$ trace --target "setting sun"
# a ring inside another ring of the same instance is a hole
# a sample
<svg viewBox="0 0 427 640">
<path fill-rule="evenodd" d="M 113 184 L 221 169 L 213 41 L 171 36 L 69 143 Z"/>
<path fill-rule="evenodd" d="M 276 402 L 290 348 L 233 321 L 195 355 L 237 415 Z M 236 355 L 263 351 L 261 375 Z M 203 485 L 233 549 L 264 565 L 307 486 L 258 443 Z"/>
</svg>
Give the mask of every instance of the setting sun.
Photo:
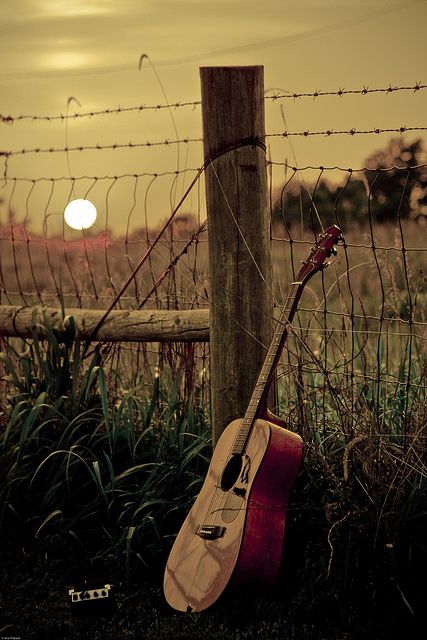
<svg viewBox="0 0 427 640">
<path fill-rule="evenodd" d="M 96 208 L 91 201 L 84 199 L 77 199 L 68 203 L 64 211 L 64 217 L 66 222 L 71 228 L 79 230 L 90 228 L 95 222 L 97 214 Z"/>
</svg>

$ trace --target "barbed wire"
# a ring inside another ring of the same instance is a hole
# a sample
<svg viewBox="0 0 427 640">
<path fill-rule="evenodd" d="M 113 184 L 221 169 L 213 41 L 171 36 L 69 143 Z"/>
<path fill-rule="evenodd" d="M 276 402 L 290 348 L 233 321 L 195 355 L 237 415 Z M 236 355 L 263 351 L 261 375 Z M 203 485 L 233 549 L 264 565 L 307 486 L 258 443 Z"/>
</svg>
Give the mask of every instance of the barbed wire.
<svg viewBox="0 0 427 640">
<path fill-rule="evenodd" d="M 34 122 L 48 122 L 72 120 L 76 120 L 80 118 L 92 118 L 98 116 L 120 115 L 126 113 L 149 111 L 160 111 L 164 109 L 179 109 L 185 107 L 193 107 L 193 110 L 202 105 L 201 100 L 190 100 L 188 101 L 180 101 L 167 104 L 155 104 L 149 105 L 143 104 L 127 107 L 117 107 L 65 114 L 61 113 L 56 115 L 41 115 L 29 114 L 7 115 L 0 112 L 0 121 L 4 124 L 11 124 L 28 120 Z M 375 93 L 384 93 L 388 95 L 402 91 L 412 91 L 415 93 L 427 88 L 427 85 L 417 81 L 414 85 L 404 86 L 397 86 L 379 87 L 371 89 L 365 85 L 362 89 L 347 89 L 341 88 L 337 90 L 318 90 L 303 92 L 283 92 L 265 96 L 265 100 L 272 100 L 272 101 L 291 98 L 295 100 L 299 98 L 318 98 L 326 96 L 336 96 L 341 98 L 347 95 L 357 95 L 364 96 Z"/>
<path fill-rule="evenodd" d="M 405 126 L 401 126 L 396 128 L 383 128 L 385 129 L 375 128 L 363 130 L 359 130 L 356 128 L 352 128 L 348 130 L 337 130 L 329 129 L 321 131 L 311 131 L 307 130 L 294 132 L 288 131 L 266 134 L 266 137 L 281 137 L 283 138 L 300 136 L 304 137 L 317 136 L 322 136 L 327 137 L 337 135 L 348 135 L 352 136 L 356 135 L 392 133 L 397 133 L 401 134 L 412 131 L 427 131 L 427 127 Z"/>
<path fill-rule="evenodd" d="M 26 148 L 8 151 L 0 150 L 0 157 L 5 157 L 7 158 L 18 155 L 36 154 L 43 153 L 61 153 L 91 151 L 96 150 L 96 151 L 125 149 L 148 148 L 162 146 L 168 146 L 180 144 L 200 143 L 203 140 L 199 138 L 191 138 L 187 137 L 182 139 L 167 139 L 159 141 L 149 141 L 138 143 L 129 142 L 127 143 L 114 143 L 106 145 L 97 144 L 95 145 L 83 145 L 59 147 L 41 147 L 26 149 Z"/>
<path fill-rule="evenodd" d="M 365 86 L 361 89 L 348 89 L 341 88 L 335 91 L 327 90 L 326 91 L 318 90 L 307 92 L 288 92 L 276 93 L 270 96 L 265 96 L 265 99 L 274 101 L 280 99 L 295 99 L 309 97 L 315 99 L 319 97 L 330 96 L 335 96 L 342 97 L 346 95 L 366 95 L 376 93 L 392 94 L 401 91 L 412 91 L 415 93 L 423 89 L 427 88 L 427 85 L 418 82 L 410 86 L 395 86 L 389 85 L 388 87 L 376 88 L 369 88 Z"/>
<path fill-rule="evenodd" d="M 71 114 L 65 114 L 61 113 L 57 115 L 47 116 L 49 115 L 33 115 L 29 114 L 11 115 L 0 114 L 0 122 L 7 124 L 13 124 L 13 123 L 27 120 L 32 121 L 42 121 L 47 122 L 58 121 L 75 120 L 81 118 L 92 118 L 97 116 L 116 115 L 133 112 L 172 110 L 185 107 L 193 107 L 193 109 L 201 105 L 201 101 L 196 101 L 178 102 L 167 104 L 146 105 L 142 104 L 128 107 L 118 107 L 87 111 L 80 113 L 76 112 Z"/>
<path fill-rule="evenodd" d="M 153 231 L 149 224 L 149 207 L 155 207 L 156 220 L 169 209 L 178 180 L 184 183 L 184 175 L 197 173 L 201 168 L 189 168 L 166 171 L 120 172 L 115 175 L 73 176 L 35 177 L 7 175 L 7 162 L 10 156 L 144 148 L 201 143 L 202 138 L 189 138 L 108 144 L 41 147 L 0 151 L 5 163 L 5 185 L 10 194 L 3 202 L 0 223 L 0 304 L 60 304 L 62 300 L 71 307 L 107 308 L 152 241 Z M 302 332 L 303 340 L 321 346 L 326 368 L 335 366 L 331 351 L 335 350 L 349 380 L 349 389 L 358 376 L 377 385 L 385 383 L 399 353 L 404 353 L 409 342 L 425 343 L 425 258 L 427 247 L 422 239 L 424 221 L 404 220 L 403 201 L 410 191 L 404 185 L 397 215 L 392 219 L 393 234 L 384 235 L 384 225 L 375 223 L 375 214 L 371 196 L 362 187 L 356 203 L 352 189 L 346 190 L 352 174 L 371 171 L 379 174 L 394 171 L 408 172 L 426 168 L 427 164 L 382 167 L 294 166 L 273 159 L 266 161 L 272 172 L 275 167 L 301 172 L 339 171 L 345 179 L 340 192 L 331 196 L 328 213 L 321 209 L 320 217 L 330 216 L 333 222 L 344 223 L 345 241 L 333 266 L 314 281 L 300 307 L 301 324 L 295 328 Z M 183 216 L 182 226 L 170 227 L 144 270 L 121 299 L 122 308 L 195 308 L 213 305 L 208 293 L 207 242 L 198 235 L 206 228 L 198 195 L 195 215 Z M 285 196 L 276 207 L 276 217 L 272 223 L 272 247 L 275 253 L 282 252 L 285 260 L 275 262 L 277 288 L 281 287 L 282 275 L 296 273 L 312 242 L 311 203 L 296 212 L 288 237 L 279 237 L 278 219 L 288 222 L 289 208 Z M 105 216 L 105 227 L 77 236 L 64 228 L 61 204 L 80 180 L 89 182 L 85 198 L 97 182 L 99 208 Z M 0 123 L 11 124 L 20 121 L 59 121 L 161 110 L 200 106 L 200 101 L 182 103 L 128 107 L 54 116 L 0 116 Z M 389 133 L 426 132 L 427 128 L 402 126 L 397 128 L 269 132 L 266 138 L 283 140 L 277 144 L 285 146 L 291 137 L 376 135 Z M 328 96 L 365 95 L 377 93 L 390 94 L 426 89 L 427 85 L 417 83 L 412 86 L 356 89 L 266 96 L 266 100 Z M 410 353 L 398 383 L 408 389 L 419 382 L 411 377 Z M 366 338 L 368 345 L 361 345 L 373 363 L 359 374 L 358 349 Z M 169 202 L 161 206 L 151 198 L 152 184 Z M 107 227 L 114 218 L 120 220 L 119 237 L 113 238 Z M 310 202 L 321 204 L 321 193 L 316 191 L 318 183 L 310 188 Z M 387 354 L 388 371 L 380 370 L 379 353 L 383 348 Z M 36 232 L 31 215 L 43 218 L 43 232 Z M 25 209 L 25 219 L 16 220 L 21 206 Z M 33 186 L 44 182 L 38 190 Z"/>
<path fill-rule="evenodd" d="M 7 124 L 13 124 L 17 122 L 27 121 L 40 122 L 48 122 L 74 120 L 82 118 L 91 118 L 99 116 L 117 115 L 134 112 L 172 110 L 188 107 L 195 109 L 201 105 L 201 100 L 193 100 L 189 101 L 180 101 L 165 104 L 159 103 L 150 105 L 142 104 L 126 107 L 119 106 L 115 107 L 81 112 L 75 112 L 71 114 L 44 115 L 28 114 L 7 115 L 0 113 L 0 123 Z M 265 100 L 294 99 L 309 97 L 315 99 L 319 97 L 330 96 L 343 97 L 347 95 L 365 95 L 379 93 L 383 93 L 388 95 L 403 91 L 411 91 L 415 93 L 427 88 L 427 85 L 417 81 L 414 85 L 398 86 L 392 86 L 391 83 L 388 87 L 370 88 L 364 85 L 362 89 L 350 89 L 340 88 L 337 90 L 317 90 L 306 92 L 282 92 L 271 95 L 265 95 Z"/>
</svg>

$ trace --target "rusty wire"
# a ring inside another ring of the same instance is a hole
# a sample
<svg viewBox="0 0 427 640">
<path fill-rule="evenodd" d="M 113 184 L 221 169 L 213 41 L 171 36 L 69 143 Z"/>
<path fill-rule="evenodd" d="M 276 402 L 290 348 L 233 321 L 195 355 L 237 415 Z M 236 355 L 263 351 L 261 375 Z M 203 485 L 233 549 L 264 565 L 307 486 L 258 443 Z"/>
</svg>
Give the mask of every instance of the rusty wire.
<svg viewBox="0 0 427 640">
<path fill-rule="evenodd" d="M 316 236 L 316 220 L 313 214 L 314 204 L 318 204 L 323 178 L 338 174 L 337 182 L 341 185 L 331 212 L 332 220 L 344 228 L 344 245 L 340 247 L 337 260 L 313 282 L 302 300 L 295 329 L 298 339 L 293 348 L 301 353 L 301 345 L 306 344 L 305 371 L 311 373 L 319 362 L 330 377 L 338 374 L 348 381 L 348 389 L 365 379 L 373 388 L 373 398 L 379 406 L 384 387 L 391 395 L 393 388 L 403 388 L 406 393 L 407 411 L 410 394 L 425 392 L 425 382 L 415 379 L 408 363 L 425 349 L 427 320 L 423 309 L 426 281 L 424 266 L 427 245 L 420 243 L 425 227 L 403 214 L 404 199 L 408 197 L 409 171 L 426 169 L 425 163 L 412 167 L 294 167 L 273 158 L 267 162 L 273 174 L 272 184 L 283 180 L 283 168 L 294 172 L 273 200 L 286 223 L 286 198 L 291 189 L 293 176 L 318 172 L 302 222 L 280 228 L 273 226 L 272 251 L 284 257 L 280 265 L 277 259 L 275 282 L 280 295 L 282 281 L 288 282 L 297 272 L 300 258 L 304 258 Z M 23 218 L 16 219 L 12 215 L 0 228 L 0 304 L 59 305 L 107 309 L 152 240 L 148 214 L 152 190 L 160 186 L 171 198 L 177 180 L 183 181 L 200 169 L 187 167 L 176 171 L 117 172 L 116 175 L 40 177 L 4 175 L 6 187 L 11 187 L 6 201 L 10 213 L 23 202 Z M 193 218 L 189 217 L 181 230 L 172 226 L 140 277 L 119 301 L 123 308 L 205 308 L 213 303 L 209 300 L 206 238 L 199 235 L 204 230 L 202 199 L 199 192 Z M 371 189 L 377 176 L 400 170 L 403 179 L 401 200 L 390 221 L 390 234 L 376 224 L 375 209 L 369 189 L 363 195 L 364 214 L 360 219 L 360 234 L 345 216 L 346 199 L 357 174 L 372 176 Z M 98 188 L 107 214 L 105 227 L 97 230 L 96 234 L 84 233 L 70 241 L 63 226 L 53 233 L 50 226 L 53 216 L 58 215 L 53 204 L 64 191 L 66 201 L 76 184 L 81 184 L 85 197 Z M 67 153 L 73 151 L 149 148 L 153 146 L 200 143 L 200 138 L 123 144 L 34 148 L 0 152 L 6 160 L 12 155 Z M 278 140 L 294 136 L 373 135 L 427 130 L 427 126 L 267 133 L 267 136 Z M 376 92 L 418 91 L 427 87 L 419 83 L 412 86 L 268 96 L 265 99 L 365 95 Z M 130 201 L 123 205 L 120 214 L 127 228 L 119 237 L 114 237 L 108 228 L 108 216 L 114 216 L 116 194 L 122 187 L 133 193 Z M 390 372 L 384 369 L 384 361 L 393 371 L 390 343 L 393 341 L 401 347 L 406 358 L 401 377 L 390 383 Z M 143 110 L 142 107 L 70 115 L 69 118 L 119 114 L 127 110 Z M 28 120 L 64 119 L 63 116 L 14 116 L 9 123 L 27 118 Z M 31 219 L 34 213 L 42 214 L 42 230 L 34 230 Z M 178 108 L 178 105 L 159 105 L 145 109 Z M 37 189 L 46 189 L 41 205 Z M 200 103 L 183 103 L 181 106 L 196 106 Z M 274 181 L 274 171 L 280 172 L 280 178 Z M 139 224 L 134 224 L 135 213 L 139 215 Z M 362 277 L 369 269 L 368 281 Z"/>
<path fill-rule="evenodd" d="M 119 115 L 133 112 L 140 113 L 146 111 L 174 110 L 186 107 L 191 107 L 194 109 L 201 105 L 201 100 L 192 100 L 165 104 L 159 103 L 150 105 L 142 104 L 125 107 L 120 106 L 103 109 L 79 112 L 51 115 L 21 114 L 12 115 L 0 114 L 0 122 L 6 124 L 13 124 L 17 122 L 27 121 L 34 122 L 48 122 L 72 120 L 76 120 L 82 118 L 91 118 L 99 116 Z M 274 101 L 282 99 L 296 99 L 309 97 L 314 99 L 327 96 L 343 97 L 347 95 L 356 95 L 365 96 L 371 94 L 383 93 L 388 95 L 404 91 L 411 91 L 415 93 L 427 88 L 427 85 L 417 81 L 414 85 L 396 86 L 388 85 L 387 87 L 371 88 L 364 86 L 360 89 L 350 89 L 340 88 L 337 90 L 315 90 L 307 92 L 297 92 L 293 91 L 285 92 L 278 91 L 270 95 L 266 95 L 264 99 Z"/>
<path fill-rule="evenodd" d="M 354 95 L 365 96 L 371 94 L 383 93 L 388 95 L 403 91 L 411 91 L 415 93 L 426 88 L 427 88 L 427 85 L 418 82 L 413 85 L 407 86 L 395 86 L 389 85 L 388 87 L 376 88 L 370 88 L 364 85 L 362 89 L 350 89 L 340 88 L 337 90 L 316 90 L 309 92 L 282 92 L 278 91 L 271 95 L 266 95 L 265 99 L 274 101 L 282 99 L 296 99 L 309 97 L 314 99 L 327 96 L 339 97 L 343 97 L 347 95 Z"/>
</svg>

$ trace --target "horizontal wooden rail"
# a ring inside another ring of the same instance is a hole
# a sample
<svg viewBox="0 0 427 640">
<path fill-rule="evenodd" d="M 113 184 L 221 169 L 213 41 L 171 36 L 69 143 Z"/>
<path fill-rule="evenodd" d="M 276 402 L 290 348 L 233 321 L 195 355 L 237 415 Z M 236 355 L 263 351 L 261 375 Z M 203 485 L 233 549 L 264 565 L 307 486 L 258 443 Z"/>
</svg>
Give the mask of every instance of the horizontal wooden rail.
<svg viewBox="0 0 427 640">
<path fill-rule="evenodd" d="M 178 341 L 209 341 L 209 310 L 205 309 L 176 311 L 162 310 L 115 310 L 110 313 L 96 335 L 96 340 L 110 342 L 132 341 L 155 342 Z M 60 337 L 64 332 L 64 318 L 60 309 L 40 306 L 32 307 L 9 305 L 0 305 L 0 336 L 30 338 L 35 330 L 40 337 L 45 336 L 44 322 L 48 323 Z M 81 338 L 86 339 L 90 337 L 97 324 L 104 314 L 104 310 L 75 309 L 66 309 L 66 319 L 70 316 L 74 318 Z"/>
</svg>

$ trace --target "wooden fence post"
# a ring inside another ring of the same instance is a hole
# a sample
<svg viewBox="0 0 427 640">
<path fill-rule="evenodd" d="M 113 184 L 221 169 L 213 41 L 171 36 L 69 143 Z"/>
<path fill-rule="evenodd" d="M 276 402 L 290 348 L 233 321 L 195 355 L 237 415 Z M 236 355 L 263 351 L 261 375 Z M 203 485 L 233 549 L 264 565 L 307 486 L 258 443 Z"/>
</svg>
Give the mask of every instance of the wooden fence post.
<svg viewBox="0 0 427 640">
<path fill-rule="evenodd" d="M 234 418 L 243 416 L 265 356 L 265 348 L 269 345 L 272 329 L 273 301 L 271 293 L 270 223 L 267 205 L 268 199 L 265 145 L 263 66 L 245 67 L 208 67 L 200 68 L 204 149 L 205 159 L 214 158 L 207 168 L 205 177 L 208 224 L 211 309 L 210 314 L 210 344 L 211 410 L 214 444 L 226 425 Z"/>
</svg>

